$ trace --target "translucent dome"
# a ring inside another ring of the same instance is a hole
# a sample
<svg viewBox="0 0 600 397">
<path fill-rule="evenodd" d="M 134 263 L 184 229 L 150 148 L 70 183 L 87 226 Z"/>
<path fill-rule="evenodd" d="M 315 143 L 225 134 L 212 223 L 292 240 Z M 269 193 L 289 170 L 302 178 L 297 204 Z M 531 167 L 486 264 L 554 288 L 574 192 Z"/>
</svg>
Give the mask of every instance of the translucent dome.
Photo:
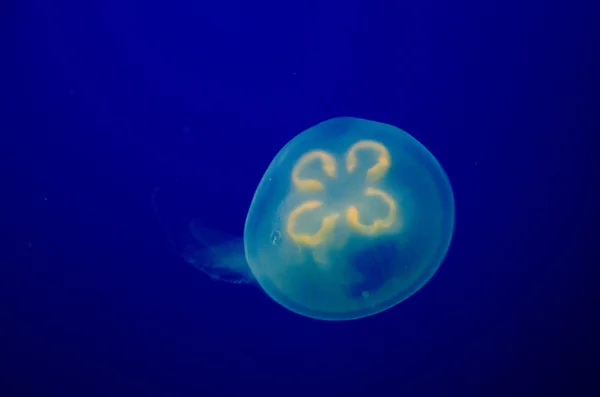
<svg viewBox="0 0 600 397">
<path fill-rule="evenodd" d="M 454 225 L 454 198 L 448 178 L 435 157 L 421 144 L 406 132 L 387 124 L 355 118 L 344 117 L 327 120 L 302 132 L 283 147 L 270 164 L 256 190 L 245 222 L 244 245 L 246 260 L 256 281 L 272 299 L 293 312 L 312 318 L 327 320 L 346 320 L 364 317 L 383 311 L 403 301 L 425 285 L 438 269 L 446 254 L 452 237 Z"/>
</svg>

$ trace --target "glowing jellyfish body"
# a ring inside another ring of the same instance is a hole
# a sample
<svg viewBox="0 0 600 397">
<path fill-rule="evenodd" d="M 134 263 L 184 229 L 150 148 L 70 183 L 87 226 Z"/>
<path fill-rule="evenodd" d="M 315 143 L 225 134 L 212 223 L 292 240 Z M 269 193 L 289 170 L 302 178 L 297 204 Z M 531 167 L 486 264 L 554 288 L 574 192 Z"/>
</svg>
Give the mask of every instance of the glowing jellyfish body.
<svg viewBox="0 0 600 397">
<path fill-rule="evenodd" d="M 244 243 L 246 260 L 256 281 L 271 298 L 289 310 L 308 317 L 326 320 L 350 320 L 376 314 L 401 302 L 425 285 L 438 269 L 446 254 L 452 237 L 454 225 L 454 199 L 448 178 L 439 163 L 427 149 L 409 134 L 391 125 L 355 118 L 334 118 L 307 129 L 291 140 L 275 157 L 266 171 L 254 195 L 244 228 Z"/>
</svg>

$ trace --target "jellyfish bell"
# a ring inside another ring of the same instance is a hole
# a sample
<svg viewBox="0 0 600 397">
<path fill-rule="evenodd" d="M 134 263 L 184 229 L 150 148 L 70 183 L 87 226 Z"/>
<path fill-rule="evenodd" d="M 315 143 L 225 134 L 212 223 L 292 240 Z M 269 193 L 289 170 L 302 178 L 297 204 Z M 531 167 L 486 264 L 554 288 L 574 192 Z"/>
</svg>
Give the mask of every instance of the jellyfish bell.
<svg viewBox="0 0 600 397">
<path fill-rule="evenodd" d="M 326 320 L 347 320 L 370 316 L 392 307 L 406 299 L 425 285 L 438 269 L 448 250 L 454 227 L 454 198 L 447 176 L 435 157 L 420 143 L 406 132 L 387 124 L 355 118 L 344 117 L 327 120 L 302 132 L 286 144 L 274 158 L 264 174 L 253 196 L 243 229 L 243 238 L 218 231 L 199 221 L 188 222 L 187 240 L 171 237 L 172 244 L 185 260 L 216 280 L 257 285 L 276 302 L 291 311 L 310 318 Z M 181 200 L 176 198 L 172 204 L 181 210 Z M 181 197 L 189 198 L 191 194 L 185 193 Z"/>
<path fill-rule="evenodd" d="M 425 285 L 438 269 L 448 250 L 454 228 L 454 198 L 448 178 L 438 161 L 421 143 L 404 131 L 387 124 L 356 118 L 344 117 L 327 120 L 302 132 L 286 144 L 271 162 L 256 190 L 246 220 L 244 231 L 244 245 L 248 264 L 259 285 L 275 301 L 292 311 L 308 317 L 326 320 L 347 320 L 370 316 L 394 306 L 409 297 Z M 271 237 L 275 231 L 280 235 L 277 244 L 272 244 Z"/>
</svg>

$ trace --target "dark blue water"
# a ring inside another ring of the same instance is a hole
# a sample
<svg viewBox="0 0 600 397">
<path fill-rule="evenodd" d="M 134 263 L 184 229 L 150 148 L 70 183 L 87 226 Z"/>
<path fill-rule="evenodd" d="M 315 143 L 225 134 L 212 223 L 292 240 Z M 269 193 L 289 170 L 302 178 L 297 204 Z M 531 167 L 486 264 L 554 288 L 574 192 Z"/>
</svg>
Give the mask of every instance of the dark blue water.
<svg viewBox="0 0 600 397">
<path fill-rule="evenodd" d="M 3 242 L 0 287 L 0 395 L 5 396 L 272 396 L 475 396 L 594 395 L 594 358 L 598 357 L 594 284 L 597 211 L 593 194 L 598 181 L 593 154 L 594 100 L 598 85 L 598 23 L 590 2 L 561 1 L 310 1 L 306 2 L 192 1 L 10 1 L 0 4 L 0 145 Z M 271 159 L 291 137 L 323 120 L 340 116 L 361 117 L 399 126 L 428 147 L 448 172 L 456 199 L 456 232 L 447 257 L 437 274 L 422 290 L 395 308 L 363 320 L 330 323 L 310 320 L 283 309 L 254 287 L 215 282 L 182 259 L 173 248 L 151 202 L 155 188 L 179 186 L 188 198 L 167 209 L 174 231 L 189 218 L 189 207 L 203 207 L 202 222 L 225 233 L 240 234 L 254 190 Z"/>
</svg>

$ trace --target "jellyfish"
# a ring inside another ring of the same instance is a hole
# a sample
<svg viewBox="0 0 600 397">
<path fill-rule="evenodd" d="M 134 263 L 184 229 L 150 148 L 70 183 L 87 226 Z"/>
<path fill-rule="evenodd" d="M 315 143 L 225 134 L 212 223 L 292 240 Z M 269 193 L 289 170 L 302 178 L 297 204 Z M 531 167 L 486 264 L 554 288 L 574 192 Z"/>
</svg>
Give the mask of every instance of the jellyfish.
<svg viewBox="0 0 600 397">
<path fill-rule="evenodd" d="M 246 217 L 242 236 L 227 235 L 194 221 L 189 224 L 189 234 L 194 237 L 182 252 L 185 259 L 215 279 L 256 285 L 278 304 L 300 315 L 319 320 L 349 320 L 367 317 L 391 308 L 408 298 L 428 283 L 439 268 L 448 251 L 454 230 L 454 197 L 448 177 L 435 157 L 416 139 L 401 129 L 384 123 L 350 117 L 340 117 L 325 121 L 302 132 L 287 143 L 272 160 L 256 189 Z"/>
</svg>

